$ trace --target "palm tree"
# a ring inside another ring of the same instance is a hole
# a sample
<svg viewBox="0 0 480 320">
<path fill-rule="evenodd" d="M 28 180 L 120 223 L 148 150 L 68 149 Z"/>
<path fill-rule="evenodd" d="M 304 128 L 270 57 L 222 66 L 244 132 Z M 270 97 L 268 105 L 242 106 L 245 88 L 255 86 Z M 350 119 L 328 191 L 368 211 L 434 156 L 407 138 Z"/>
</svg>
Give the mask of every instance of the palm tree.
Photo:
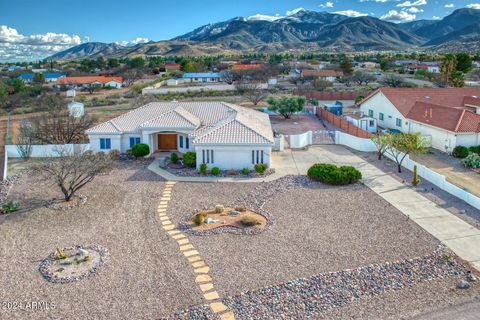
<svg viewBox="0 0 480 320">
<path fill-rule="evenodd" d="M 442 60 L 440 67 L 440 68 L 442 79 L 446 84 L 450 83 L 450 79 L 451 75 L 456 69 L 457 63 L 456 56 L 452 54 L 446 54 Z"/>
</svg>

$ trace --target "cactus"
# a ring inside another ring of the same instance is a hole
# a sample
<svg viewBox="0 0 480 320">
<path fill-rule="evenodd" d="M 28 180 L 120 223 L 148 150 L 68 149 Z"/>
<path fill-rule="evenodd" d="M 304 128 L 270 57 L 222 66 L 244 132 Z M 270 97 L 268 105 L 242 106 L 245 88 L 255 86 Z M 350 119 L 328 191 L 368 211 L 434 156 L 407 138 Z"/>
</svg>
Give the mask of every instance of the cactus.
<svg viewBox="0 0 480 320">
<path fill-rule="evenodd" d="M 416 187 L 420 184 L 421 180 L 418 178 L 417 167 L 415 164 L 413 170 L 413 175 L 412 184 L 415 188 Z"/>
</svg>

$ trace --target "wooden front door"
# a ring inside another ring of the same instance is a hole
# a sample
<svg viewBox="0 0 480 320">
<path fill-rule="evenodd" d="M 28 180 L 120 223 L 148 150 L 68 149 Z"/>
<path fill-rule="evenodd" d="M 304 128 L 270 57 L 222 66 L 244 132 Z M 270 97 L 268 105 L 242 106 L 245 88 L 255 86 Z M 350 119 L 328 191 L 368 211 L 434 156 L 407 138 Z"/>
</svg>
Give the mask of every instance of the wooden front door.
<svg viewBox="0 0 480 320">
<path fill-rule="evenodd" d="M 158 134 L 158 149 L 161 150 L 176 150 L 177 148 L 177 134 Z"/>
</svg>

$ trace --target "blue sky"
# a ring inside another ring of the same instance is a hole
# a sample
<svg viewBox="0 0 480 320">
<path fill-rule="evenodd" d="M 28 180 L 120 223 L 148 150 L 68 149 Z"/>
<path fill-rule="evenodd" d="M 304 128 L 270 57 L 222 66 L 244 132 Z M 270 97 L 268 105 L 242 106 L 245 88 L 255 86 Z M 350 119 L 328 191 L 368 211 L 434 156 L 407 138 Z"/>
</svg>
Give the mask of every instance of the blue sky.
<svg viewBox="0 0 480 320">
<path fill-rule="evenodd" d="M 1 0 L 0 5 L 0 60 L 31 59 L 57 51 L 85 41 L 118 42 L 124 44 L 143 42 L 149 40 L 157 41 L 171 38 L 189 31 L 204 24 L 226 20 L 236 16 L 253 17 L 259 19 L 273 19 L 277 16 L 285 16 L 299 8 L 320 11 L 338 12 L 348 15 L 368 15 L 394 22 L 402 22 L 420 19 L 437 19 L 449 14 L 456 9 L 467 6 L 480 9 L 480 0 L 321 0 L 317 1 L 303 0 L 273 0 L 269 1 L 253 0 L 228 1 L 220 0 L 141 1 L 82 0 L 76 1 L 54 0 L 49 1 L 29 0 Z"/>
</svg>

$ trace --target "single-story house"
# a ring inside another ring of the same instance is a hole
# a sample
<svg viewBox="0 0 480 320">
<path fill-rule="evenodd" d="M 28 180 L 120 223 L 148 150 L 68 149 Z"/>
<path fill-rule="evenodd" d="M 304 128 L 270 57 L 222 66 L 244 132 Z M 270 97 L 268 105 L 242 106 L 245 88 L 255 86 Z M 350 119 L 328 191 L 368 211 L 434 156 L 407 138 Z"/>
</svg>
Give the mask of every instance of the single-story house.
<svg viewBox="0 0 480 320">
<path fill-rule="evenodd" d="M 480 88 L 380 88 L 365 98 L 360 104 L 360 111 L 377 119 L 379 127 L 398 130 L 405 133 L 413 133 L 418 132 L 423 136 L 428 136 L 431 140 L 432 147 L 449 153 L 457 145 L 469 146 L 480 145 Z"/>
<path fill-rule="evenodd" d="M 208 72 L 206 73 L 184 73 L 183 78 L 185 83 L 209 83 L 222 82 L 224 79 L 224 73 L 212 72 Z"/>
<path fill-rule="evenodd" d="M 352 124 L 359 128 L 372 133 L 376 133 L 377 131 L 377 121 L 374 117 L 365 115 L 360 113 L 357 113 L 353 114 L 349 114 L 344 117 L 347 122 Z"/>
<path fill-rule="evenodd" d="M 232 71 L 234 72 L 238 72 L 254 70 L 262 68 L 265 65 L 261 64 L 236 64 L 232 66 Z"/>
<path fill-rule="evenodd" d="M 91 150 L 108 152 L 110 149 L 125 152 L 136 144 L 141 143 L 149 145 L 151 153 L 176 151 L 182 153 L 190 151 L 195 152 L 197 157 L 197 167 L 204 163 L 210 167 L 218 167 L 222 169 L 232 169 L 253 168 L 255 164 L 260 163 L 270 165 L 271 152 L 274 141 L 272 128 L 267 114 L 254 110 L 222 102 L 152 102 L 87 130 L 86 133 L 89 137 Z"/>
<path fill-rule="evenodd" d="M 164 67 L 166 72 L 172 72 L 179 71 L 181 66 L 179 65 L 181 64 L 173 63 L 165 63 Z"/>
<path fill-rule="evenodd" d="M 46 83 L 56 82 L 58 79 L 66 77 L 66 75 L 61 73 L 42 73 Z M 20 74 L 19 77 L 24 83 L 32 83 L 35 75 L 34 73 L 23 73 L 25 74 Z"/>
<path fill-rule="evenodd" d="M 440 73 L 440 68 L 438 65 L 420 64 L 415 64 L 411 65 L 408 65 L 406 68 L 408 72 L 410 72 L 414 73 L 420 70 L 426 70 L 427 72 L 434 73 Z"/>
<path fill-rule="evenodd" d="M 359 64 L 359 67 L 363 69 L 371 69 L 380 68 L 380 65 L 378 63 L 369 61 L 367 61 Z"/>
<path fill-rule="evenodd" d="M 86 87 L 90 85 L 96 85 L 104 87 L 121 88 L 123 84 L 123 77 L 93 76 L 81 76 L 77 77 L 64 77 L 57 80 L 57 85 L 63 85 L 71 87 L 76 88 Z"/>
<path fill-rule="evenodd" d="M 335 70 L 328 70 L 324 69 L 318 70 L 305 69 L 301 71 L 301 76 L 305 78 L 306 77 L 317 78 L 319 79 L 328 81 L 333 82 L 335 81 L 337 77 L 339 77 L 343 75 L 343 73 Z"/>
</svg>

